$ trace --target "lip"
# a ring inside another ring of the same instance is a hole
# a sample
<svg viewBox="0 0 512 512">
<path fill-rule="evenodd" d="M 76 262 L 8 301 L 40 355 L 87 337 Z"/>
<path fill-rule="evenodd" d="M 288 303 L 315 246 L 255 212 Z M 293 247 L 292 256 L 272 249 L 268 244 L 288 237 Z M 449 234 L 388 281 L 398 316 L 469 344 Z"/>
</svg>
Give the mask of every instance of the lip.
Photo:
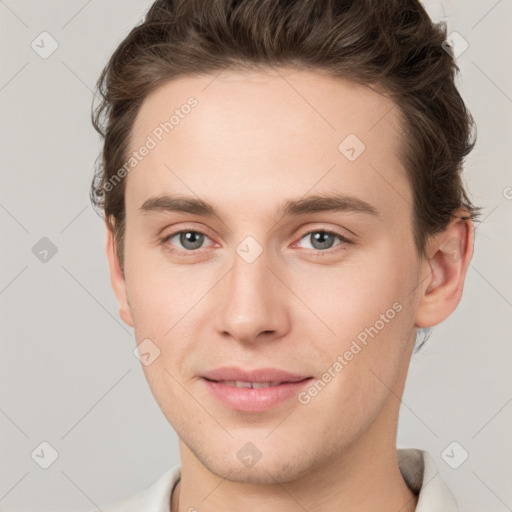
<svg viewBox="0 0 512 512">
<path fill-rule="evenodd" d="M 262 368 L 248 371 L 233 367 L 224 367 L 209 372 L 202 376 L 202 380 L 214 397 L 224 405 L 235 410 L 245 412 L 263 412 L 297 395 L 314 377 L 296 374 L 273 368 Z M 219 381 L 238 381 L 253 382 L 281 382 L 279 384 L 263 388 L 238 388 Z"/>
<path fill-rule="evenodd" d="M 222 367 L 204 373 L 201 377 L 215 381 L 234 381 L 261 382 L 279 382 L 294 383 L 305 379 L 312 376 L 291 373 L 277 368 L 262 368 L 250 370 L 246 370 L 239 367 Z"/>
</svg>

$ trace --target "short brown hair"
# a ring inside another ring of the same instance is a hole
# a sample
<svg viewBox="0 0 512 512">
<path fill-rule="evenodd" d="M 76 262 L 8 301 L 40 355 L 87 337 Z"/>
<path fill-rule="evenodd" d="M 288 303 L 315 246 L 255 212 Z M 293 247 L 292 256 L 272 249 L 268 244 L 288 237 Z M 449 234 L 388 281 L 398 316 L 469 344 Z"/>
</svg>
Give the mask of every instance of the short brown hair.
<svg viewBox="0 0 512 512">
<path fill-rule="evenodd" d="M 136 115 L 144 99 L 159 86 L 181 75 L 199 75 L 228 69 L 251 70 L 279 66 L 325 73 L 383 90 L 394 100 L 403 117 L 404 138 L 401 157 L 412 187 L 415 246 L 419 254 L 424 254 L 427 237 L 443 230 L 452 219 L 456 210 L 463 207 L 468 211 L 468 218 L 475 220 L 481 209 L 471 204 L 461 180 L 462 163 L 475 144 L 475 124 L 455 85 L 455 75 L 459 70 L 446 42 L 446 23 L 434 24 L 418 0 L 158 0 L 152 4 L 142 22 L 131 30 L 115 51 L 98 79 L 97 89 L 102 100 L 92 114 L 92 123 L 104 140 L 100 163 L 96 169 L 90 192 L 91 201 L 96 208 L 104 211 L 105 218 L 115 235 L 117 253 L 122 267 L 124 262 L 125 198 L 125 177 L 114 187 L 106 185 L 126 162 L 131 133 Z"/>
</svg>

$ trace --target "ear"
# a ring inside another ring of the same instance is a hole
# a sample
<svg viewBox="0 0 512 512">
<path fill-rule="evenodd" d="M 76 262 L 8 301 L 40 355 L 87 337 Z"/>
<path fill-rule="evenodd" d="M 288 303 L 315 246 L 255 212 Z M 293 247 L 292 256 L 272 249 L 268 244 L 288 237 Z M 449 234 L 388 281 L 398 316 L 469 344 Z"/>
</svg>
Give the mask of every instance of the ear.
<svg viewBox="0 0 512 512">
<path fill-rule="evenodd" d="M 454 311 L 461 299 L 466 273 L 473 253 L 474 245 L 474 227 L 466 209 L 456 211 L 456 218 L 450 222 L 444 231 L 430 238 L 427 244 L 426 256 L 422 268 L 422 276 L 427 276 L 421 284 L 420 295 L 415 317 L 415 325 L 420 328 L 425 328 L 435 326 L 444 320 Z"/>
<path fill-rule="evenodd" d="M 106 229 L 106 252 L 110 271 L 111 285 L 120 305 L 119 314 L 122 320 L 131 327 L 134 327 L 134 323 L 127 295 L 125 278 L 122 271 L 115 248 L 115 239 L 112 230 L 105 221 Z"/>
</svg>

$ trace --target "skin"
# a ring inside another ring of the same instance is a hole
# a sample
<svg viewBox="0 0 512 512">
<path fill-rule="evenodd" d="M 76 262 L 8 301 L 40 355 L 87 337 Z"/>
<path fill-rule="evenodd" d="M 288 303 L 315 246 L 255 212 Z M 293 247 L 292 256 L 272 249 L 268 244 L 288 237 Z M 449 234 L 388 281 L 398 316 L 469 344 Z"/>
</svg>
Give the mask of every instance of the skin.
<svg viewBox="0 0 512 512">
<path fill-rule="evenodd" d="M 399 408 L 417 329 L 437 325 L 453 312 L 461 298 L 465 276 L 473 250 L 472 221 L 454 220 L 445 231 L 429 239 L 426 255 L 420 258 L 414 247 L 412 225 L 412 192 L 400 159 L 402 135 L 400 112 L 389 98 L 367 87 L 305 71 L 282 69 L 253 72 L 225 71 L 213 81 L 213 76 L 182 77 L 160 87 L 145 99 L 134 124 L 130 150 L 138 149 L 156 126 L 194 95 L 199 104 L 127 175 L 124 277 L 116 255 L 113 236 L 108 226 L 106 247 L 113 289 L 119 301 L 121 318 L 135 330 L 137 344 L 148 337 L 160 350 L 160 356 L 143 370 L 156 401 L 179 437 L 182 477 L 172 497 L 172 510 L 227 511 L 298 510 L 332 511 L 415 510 L 417 500 L 402 478 L 396 458 L 396 438 Z M 203 372 L 226 364 L 252 368 L 272 366 L 319 379 L 365 328 L 371 326 L 397 301 L 403 309 L 305 406 L 293 398 L 265 412 L 249 413 L 231 410 L 212 397 L 200 377 Z M 275 213 L 283 201 L 323 192 L 353 195 L 375 206 L 380 216 L 354 212 L 322 212 L 280 218 Z M 217 207 L 223 215 L 211 218 L 166 211 L 141 214 L 138 209 L 147 198 L 164 193 L 176 193 L 201 198 Z M 337 148 L 350 132 L 362 139 L 367 149 L 352 163 Z M 247 236 L 253 236 L 264 252 L 249 264 L 235 250 Z M 310 232 L 334 230 L 354 242 L 349 245 L 334 237 L 327 248 L 319 249 Z M 252 468 L 241 463 L 236 453 L 249 441 L 263 454 Z M 200 249 L 181 244 L 179 235 L 164 239 L 182 229 L 206 234 Z"/>
</svg>

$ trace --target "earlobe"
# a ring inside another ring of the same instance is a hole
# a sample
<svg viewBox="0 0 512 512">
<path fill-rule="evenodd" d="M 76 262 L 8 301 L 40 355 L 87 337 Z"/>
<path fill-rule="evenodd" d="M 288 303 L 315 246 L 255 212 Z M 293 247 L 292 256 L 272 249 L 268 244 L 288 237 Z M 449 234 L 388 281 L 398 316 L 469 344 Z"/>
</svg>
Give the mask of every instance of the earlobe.
<svg viewBox="0 0 512 512">
<path fill-rule="evenodd" d="M 461 299 L 466 273 L 473 253 L 474 241 L 473 221 L 463 215 L 468 212 L 463 209 L 444 231 L 432 237 L 429 241 L 427 249 L 427 256 L 424 262 L 423 271 L 423 282 L 421 286 L 418 304 L 416 311 L 415 325 L 420 328 L 431 327 L 438 324 L 447 318 L 456 308 Z"/>
<path fill-rule="evenodd" d="M 127 296 L 125 277 L 123 274 L 120 263 L 117 256 L 117 252 L 115 248 L 114 234 L 106 222 L 106 251 L 109 267 L 111 283 L 112 287 L 120 306 L 119 313 L 122 320 L 131 327 L 134 327 L 134 323 L 130 307 Z"/>
</svg>

